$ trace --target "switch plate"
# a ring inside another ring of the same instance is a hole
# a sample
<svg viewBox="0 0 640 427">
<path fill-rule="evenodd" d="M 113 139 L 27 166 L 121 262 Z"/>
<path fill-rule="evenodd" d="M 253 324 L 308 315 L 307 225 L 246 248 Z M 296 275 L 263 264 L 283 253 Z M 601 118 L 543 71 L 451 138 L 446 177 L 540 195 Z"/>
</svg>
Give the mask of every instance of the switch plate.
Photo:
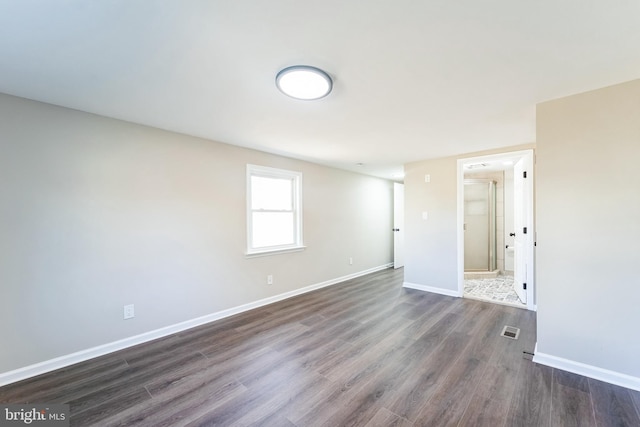
<svg viewBox="0 0 640 427">
<path fill-rule="evenodd" d="M 422 214 L 422 219 L 424 220 L 428 220 L 428 213 L 427 211 L 423 211 Z"/>
<path fill-rule="evenodd" d="M 353 259 L 351 256 L 349 259 L 349 265 L 353 265 Z"/>
<path fill-rule="evenodd" d="M 129 305 L 125 305 L 124 308 L 124 318 L 125 320 L 128 319 L 135 317 L 134 306 L 135 305 L 131 304 Z"/>
<path fill-rule="evenodd" d="M 267 278 L 267 285 L 272 285 L 273 283 L 273 275 L 268 275 Z"/>
<path fill-rule="evenodd" d="M 430 183 L 430 174 L 425 174 L 425 183 Z"/>
</svg>

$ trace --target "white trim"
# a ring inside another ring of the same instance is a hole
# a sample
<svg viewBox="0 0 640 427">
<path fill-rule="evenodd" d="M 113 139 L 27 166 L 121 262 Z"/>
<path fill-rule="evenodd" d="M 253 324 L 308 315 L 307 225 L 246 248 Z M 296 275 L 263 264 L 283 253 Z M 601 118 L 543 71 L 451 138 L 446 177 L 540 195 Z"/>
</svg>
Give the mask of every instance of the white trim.
<svg viewBox="0 0 640 427">
<path fill-rule="evenodd" d="M 543 353 L 537 351 L 537 343 L 533 359 L 535 363 L 570 372 L 630 389 L 640 391 L 640 378 L 590 365 L 555 356 Z"/>
<path fill-rule="evenodd" d="M 440 294 L 449 296 L 458 297 L 462 296 L 459 291 L 443 288 L 430 286 L 426 285 L 416 284 L 408 282 L 404 282 L 403 285 L 404 288 L 414 289 L 422 291 Z"/>
<path fill-rule="evenodd" d="M 458 292 L 461 296 L 464 295 L 464 163 L 468 160 L 464 159 L 458 159 L 457 164 L 457 223 L 456 227 L 457 235 L 457 272 Z"/>
<path fill-rule="evenodd" d="M 249 252 L 245 253 L 245 257 L 248 258 L 260 257 L 265 256 L 281 254 L 288 253 L 305 251 L 306 246 L 299 246 L 301 247 L 296 247 L 285 249 L 274 249 L 259 251 Z"/>
<path fill-rule="evenodd" d="M 290 298 L 299 295 L 392 267 L 393 263 L 383 265 L 319 283 L 228 309 L 179 323 L 154 330 L 141 334 L 55 358 L 6 372 L 0 374 L 0 386 L 2 386 L 42 374 L 107 354 L 183 331 L 237 314 Z"/>
</svg>

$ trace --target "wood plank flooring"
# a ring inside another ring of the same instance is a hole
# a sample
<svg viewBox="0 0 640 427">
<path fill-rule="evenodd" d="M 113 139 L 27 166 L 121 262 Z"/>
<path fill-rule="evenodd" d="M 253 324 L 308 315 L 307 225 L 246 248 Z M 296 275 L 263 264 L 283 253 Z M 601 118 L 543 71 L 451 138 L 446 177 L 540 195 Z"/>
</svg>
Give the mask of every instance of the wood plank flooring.
<svg viewBox="0 0 640 427">
<path fill-rule="evenodd" d="M 389 269 L 290 299 L 119 352 L 0 388 L 0 403 L 69 403 L 72 426 L 404 426 L 640 426 L 640 393 L 540 365 L 523 358 L 523 350 L 532 351 L 535 343 L 535 313 L 520 309 L 410 290 L 402 288 L 403 271 Z M 505 324 L 522 329 L 518 341 L 498 336 Z"/>
</svg>

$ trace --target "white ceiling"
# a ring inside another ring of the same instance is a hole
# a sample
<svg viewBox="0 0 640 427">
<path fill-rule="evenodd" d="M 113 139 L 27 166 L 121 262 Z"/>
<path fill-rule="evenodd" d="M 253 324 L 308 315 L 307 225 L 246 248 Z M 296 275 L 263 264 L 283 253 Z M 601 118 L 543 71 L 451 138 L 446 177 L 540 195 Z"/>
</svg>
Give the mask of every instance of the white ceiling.
<svg viewBox="0 0 640 427">
<path fill-rule="evenodd" d="M 244 146 L 388 178 L 407 162 L 535 141 L 535 103 L 638 78 L 640 74 L 640 0 L 484 0 L 356 0 L 197 0 L 0 0 L 0 92 L 32 99 L 236 145 Z M 303 63 L 325 69 L 335 81 L 332 94 L 318 101 L 297 101 L 279 93 L 273 82 L 280 68 Z"/>
</svg>

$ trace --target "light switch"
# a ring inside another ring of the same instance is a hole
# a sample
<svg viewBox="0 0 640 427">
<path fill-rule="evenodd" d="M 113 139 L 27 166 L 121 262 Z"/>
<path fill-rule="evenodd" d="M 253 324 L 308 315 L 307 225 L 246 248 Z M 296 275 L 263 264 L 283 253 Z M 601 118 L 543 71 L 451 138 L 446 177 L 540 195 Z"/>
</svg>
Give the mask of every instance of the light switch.
<svg viewBox="0 0 640 427">
<path fill-rule="evenodd" d="M 427 211 L 423 211 L 422 214 L 422 219 L 424 220 L 428 220 L 428 213 Z"/>
<path fill-rule="evenodd" d="M 425 183 L 430 183 L 430 174 L 425 174 Z"/>
</svg>

